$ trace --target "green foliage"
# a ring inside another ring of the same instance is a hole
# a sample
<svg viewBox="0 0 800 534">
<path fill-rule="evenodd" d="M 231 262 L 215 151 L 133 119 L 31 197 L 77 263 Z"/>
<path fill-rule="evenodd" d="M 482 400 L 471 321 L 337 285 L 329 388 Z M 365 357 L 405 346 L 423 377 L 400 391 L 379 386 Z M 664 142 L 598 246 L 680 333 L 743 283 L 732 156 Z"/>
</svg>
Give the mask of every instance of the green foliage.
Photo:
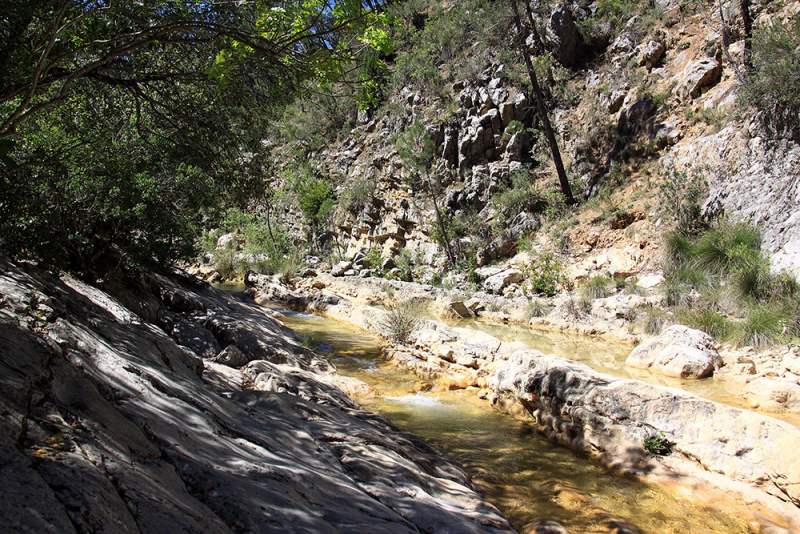
<svg viewBox="0 0 800 534">
<path fill-rule="evenodd" d="M 0 183 L 0 249 L 15 257 L 29 257 L 94 279 L 124 263 L 171 262 L 191 256 L 202 229 L 216 226 L 224 210 L 262 196 L 269 154 L 262 141 L 275 109 L 320 80 L 330 83 L 357 55 L 347 43 L 379 44 L 379 19 L 356 2 L 337 3 L 333 10 L 313 0 L 277 7 L 268 3 L 253 3 L 155 2 L 111 3 L 98 1 L 72 2 L 44 0 L 35 2 L 16 2 L 0 23 L 0 156 L 4 170 Z"/>
<path fill-rule="evenodd" d="M 637 309 L 639 319 L 638 319 L 646 333 L 652 335 L 659 335 L 667 325 L 672 324 L 672 321 L 667 311 L 649 304 Z"/>
<path fill-rule="evenodd" d="M 747 72 L 745 84 L 741 87 L 740 98 L 745 105 L 753 106 L 760 111 L 759 117 L 768 132 L 775 136 L 788 137 L 800 143 L 800 16 L 795 15 L 789 23 L 766 24 L 756 30 L 752 43 L 751 67 Z"/>
<path fill-rule="evenodd" d="M 679 322 L 691 328 L 702 330 L 718 340 L 724 340 L 729 339 L 734 329 L 734 325 L 730 319 L 718 312 L 708 309 L 701 309 L 697 310 L 684 310 L 677 314 Z"/>
<path fill-rule="evenodd" d="M 377 248 L 373 247 L 366 253 L 363 259 L 366 268 L 371 269 L 377 269 L 381 267 L 383 260 L 380 252 Z"/>
<path fill-rule="evenodd" d="M 588 315 L 591 310 L 592 305 L 590 300 L 584 297 L 578 297 L 572 296 L 564 303 L 564 310 L 567 315 L 579 320 Z"/>
<path fill-rule="evenodd" d="M 340 203 L 343 208 L 353 213 L 359 213 L 366 207 L 371 199 L 376 186 L 375 180 L 370 178 L 360 177 L 355 179 L 350 183 L 349 188 L 340 196 Z"/>
<path fill-rule="evenodd" d="M 542 253 L 533 258 L 530 264 L 524 265 L 518 265 L 524 277 L 523 289 L 526 293 L 539 294 L 547 296 L 552 296 L 556 293 L 558 286 L 563 280 L 563 266 L 553 253 Z"/>
<path fill-rule="evenodd" d="M 552 308 L 543 299 L 533 298 L 525 307 L 523 315 L 527 322 L 534 318 L 543 317 L 549 314 Z"/>
<path fill-rule="evenodd" d="M 504 214 L 504 219 L 509 220 L 522 211 L 537 213 L 543 213 L 548 205 L 548 200 L 536 186 L 534 174 L 529 169 L 522 168 L 512 173 L 510 179 L 511 183 L 507 186 L 502 188 L 492 198 L 492 202 L 499 211 Z"/>
<path fill-rule="evenodd" d="M 737 324 L 737 329 L 733 332 L 734 340 L 741 345 L 749 345 L 758 349 L 786 341 L 798 335 L 797 326 L 797 306 L 792 307 L 783 302 L 776 302 L 766 305 L 752 306 L 744 320 Z"/>
<path fill-rule="evenodd" d="M 608 297 L 612 292 L 611 288 L 612 284 L 612 280 L 608 277 L 602 274 L 598 274 L 589 277 L 583 280 L 580 285 L 580 291 L 583 296 L 589 299 L 595 299 Z"/>
<path fill-rule="evenodd" d="M 700 204 L 705 197 L 707 189 L 707 183 L 702 179 L 696 176 L 689 176 L 684 172 L 671 171 L 665 174 L 665 180 L 660 186 L 659 196 L 664 214 L 673 218 L 676 222 L 676 229 L 679 235 L 685 236 L 694 235 L 708 226 L 701 220 L 701 211 Z"/>
<path fill-rule="evenodd" d="M 496 29 L 508 8 L 502 5 L 481 0 L 470 0 L 463 3 L 452 4 L 445 9 L 440 5 L 424 5 L 420 2 L 395 4 L 394 9 L 400 19 L 406 22 L 406 26 L 398 26 L 397 40 L 406 44 L 399 48 L 393 75 L 396 89 L 410 85 L 428 95 L 443 96 L 449 83 L 458 78 L 462 79 L 478 73 L 485 67 L 482 60 L 492 42 L 499 39 Z M 420 27 L 413 27 L 411 21 L 416 21 Z"/>
<path fill-rule="evenodd" d="M 403 301 L 391 301 L 386 308 L 386 313 L 381 323 L 382 336 L 394 342 L 401 344 L 405 344 L 409 342 L 413 333 L 417 327 L 421 318 L 426 311 L 428 306 L 427 301 L 420 299 L 411 299 Z"/>
<path fill-rule="evenodd" d="M 669 455 L 672 451 L 674 444 L 667 439 L 663 432 L 659 432 L 654 436 L 650 436 L 643 441 L 643 448 L 652 456 L 662 456 Z"/>
<path fill-rule="evenodd" d="M 695 310 L 682 309 L 677 315 L 684 324 L 701 329 L 716 337 L 759 347 L 785 340 L 797 335 L 798 283 L 786 275 L 773 275 L 770 270 L 768 257 L 761 251 L 758 232 L 746 224 L 732 224 L 721 221 L 697 236 L 689 237 L 674 232 L 666 238 L 667 262 L 664 269 L 665 281 L 663 287 L 668 305 L 684 308 L 700 307 Z M 723 313 L 741 316 L 742 320 L 730 321 Z"/>
<path fill-rule="evenodd" d="M 307 221 L 313 225 L 317 225 L 325 221 L 333 208 L 335 201 L 333 197 L 333 191 L 329 182 L 323 179 L 308 179 L 297 184 L 298 204 Z"/>
</svg>

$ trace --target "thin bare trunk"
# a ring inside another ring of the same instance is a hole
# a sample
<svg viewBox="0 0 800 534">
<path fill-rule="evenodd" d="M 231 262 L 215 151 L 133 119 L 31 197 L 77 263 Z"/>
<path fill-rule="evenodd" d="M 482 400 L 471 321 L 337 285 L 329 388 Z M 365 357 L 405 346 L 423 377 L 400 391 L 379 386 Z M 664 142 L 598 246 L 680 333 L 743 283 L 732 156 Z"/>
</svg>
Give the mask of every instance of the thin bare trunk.
<svg viewBox="0 0 800 534">
<path fill-rule="evenodd" d="M 518 35 L 518 46 L 526 65 L 536 101 L 536 105 L 539 117 L 541 121 L 549 144 L 559 180 L 560 185 L 567 204 L 573 204 L 575 203 L 565 171 L 557 141 L 548 116 L 543 94 L 536 75 L 529 52 L 525 44 L 523 36 L 524 35 L 523 28 L 520 18 L 516 0 L 511 0 L 515 24 Z"/>
<path fill-rule="evenodd" d="M 752 25 L 752 18 L 750 12 L 750 0 L 740 0 L 739 5 L 745 32 L 744 55 L 744 64 L 747 69 L 751 68 Z"/>
<path fill-rule="evenodd" d="M 718 0 L 719 7 L 719 11 L 722 28 L 722 46 L 726 57 L 732 66 L 740 84 L 744 84 L 746 80 L 731 56 L 728 47 L 728 32 L 723 10 L 722 0 Z"/>
<path fill-rule="evenodd" d="M 437 199 L 427 171 L 425 173 L 425 180 L 429 190 L 433 203 L 438 222 L 444 243 L 446 252 L 451 266 L 455 266 L 455 259 L 446 230 L 446 226 L 443 219 L 441 212 L 438 206 Z"/>
</svg>

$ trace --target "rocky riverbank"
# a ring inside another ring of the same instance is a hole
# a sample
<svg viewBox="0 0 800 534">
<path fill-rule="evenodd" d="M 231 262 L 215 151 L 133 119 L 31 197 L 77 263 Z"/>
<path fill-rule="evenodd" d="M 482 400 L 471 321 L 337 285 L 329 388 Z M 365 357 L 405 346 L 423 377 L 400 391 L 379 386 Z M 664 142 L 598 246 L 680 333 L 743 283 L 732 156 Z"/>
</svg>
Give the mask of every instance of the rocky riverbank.
<svg viewBox="0 0 800 534">
<path fill-rule="evenodd" d="M 785 525 L 800 524 L 799 477 L 797 451 L 800 446 L 800 429 L 764 415 L 715 403 L 682 391 L 604 375 L 578 363 L 534 351 L 520 343 L 505 342 L 475 330 L 450 326 L 423 319 L 404 345 L 388 344 L 384 354 L 389 358 L 444 388 L 474 388 L 478 394 L 508 409 L 516 409 L 532 415 L 539 430 L 552 439 L 580 451 L 595 455 L 609 466 L 683 488 L 714 487 L 740 499 L 754 510 L 772 510 Z M 321 275 L 305 284 L 309 289 L 291 295 L 295 303 L 305 299 L 310 310 L 378 332 L 387 330 L 386 312 L 373 306 L 390 287 L 407 298 L 425 296 L 439 310 L 447 299 L 447 290 L 422 286 L 412 288 L 370 278 L 348 279 Z M 708 368 L 716 372 L 726 364 L 709 340 L 671 333 L 682 342 L 652 343 L 649 351 L 657 355 L 665 348 L 695 344 L 686 351 L 690 368 L 704 348 L 708 354 Z M 280 288 L 268 278 L 251 276 L 247 280 L 258 300 L 277 299 Z M 669 444 L 671 454 L 657 457 L 647 450 L 646 442 Z M 673 366 L 680 377 L 685 368 Z M 650 361 L 648 356 L 639 354 L 639 359 Z"/>
<path fill-rule="evenodd" d="M 0 257 L 0 359 L 3 485 L 0 530 L 8 532 L 438 532 L 513 532 L 506 519 L 472 490 L 469 478 L 457 464 L 414 437 L 401 432 L 384 419 L 364 411 L 336 385 L 343 382 L 332 366 L 301 345 L 269 310 L 239 300 L 184 277 L 136 273 L 107 278 L 98 289 L 66 276 L 54 277 L 25 264 L 18 265 Z"/>
</svg>

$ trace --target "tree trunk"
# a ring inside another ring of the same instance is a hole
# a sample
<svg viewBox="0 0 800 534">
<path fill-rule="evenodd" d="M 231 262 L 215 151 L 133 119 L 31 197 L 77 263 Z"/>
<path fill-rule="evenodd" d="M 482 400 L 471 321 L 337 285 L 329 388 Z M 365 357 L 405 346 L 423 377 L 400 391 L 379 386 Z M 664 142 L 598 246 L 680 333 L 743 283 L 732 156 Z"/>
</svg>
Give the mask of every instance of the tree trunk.
<svg viewBox="0 0 800 534">
<path fill-rule="evenodd" d="M 729 62 L 730 62 L 740 84 L 745 84 L 746 80 L 737 65 L 734 61 L 729 52 L 728 45 L 728 33 L 722 4 L 722 0 L 718 0 L 720 20 L 721 20 L 722 32 L 722 44 L 724 53 Z"/>
<path fill-rule="evenodd" d="M 277 250 L 277 247 L 271 226 L 270 215 L 271 210 L 269 204 L 269 199 L 268 202 L 265 207 L 266 207 L 266 220 L 268 231 L 272 244 L 273 250 L 273 254 L 275 254 Z"/>
<path fill-rule="evenodd" d="M 517 0 L 511 0 L 515 24 L 518 35 L 518 46 L 526 65 L 535 97 L 538 114 L 544 128 L 547 139 L 549 144 L 563 194 L 567 204 L 573 204 L 575 203 L 562 161 L 559 148 L 548 115 L 543 95 L 528 51 L 523 38 L 524 33 L 517 5 Z"/>
<path fill-rule="evenodd" d="M 740 0 L 739 5 L 740 10 L 744 26 L 745 33 L 744 52 L 744 64 L 747 69 L 751 68 L 752 23 L 752 20 L 750 12 L 750 0 Z"/>
<path fill-rule="evenodd" d="M 435 211 L 442 236 L 442 240 L 444 241 L 445 249 L 451 266 L 455 266 L 455 260 L 454 256 L 441 212 L 438 206 L 437 200 L 427 171 L 425 171 L 425 181 L 427 185 L 434 205 Z"/>
</svg>

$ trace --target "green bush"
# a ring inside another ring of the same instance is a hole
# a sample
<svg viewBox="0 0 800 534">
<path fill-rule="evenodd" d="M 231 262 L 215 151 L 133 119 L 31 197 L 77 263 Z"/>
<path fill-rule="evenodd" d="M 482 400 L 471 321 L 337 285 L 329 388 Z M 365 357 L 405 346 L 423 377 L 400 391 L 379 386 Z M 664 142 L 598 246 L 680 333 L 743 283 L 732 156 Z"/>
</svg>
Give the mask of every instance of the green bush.
<svg viewBox="0 0 800 534">
<path fill-rule="evenodd" d="M 770 25 L 765 25 L 756 30 L 752 43 L 751 68 L 747 70 L 746 82 L 740 89 L 740 101 L 759 110 L 759 117 L 766 130 L 773 136 L 791 138 L 800 143 L 800 16 L 795 15 L 789 23 L 776 22 Z"/>
<path fill-rule="evenodd" d="M 721 221 L 695 236 L 682 235 L 676 231 L 666 237 L 666 250 L 667 262 L 664 268 L 665 281 L 663 287 L 667 305 L 685 309 L 678 311 L 677 315 L 684 324 L 703 330 L 720 339 L 731 339 L 738 343 L 761 347 L 786 340 L 796 335 L 800 293 L 797 282 L 787 274 L 775 275 L 770 272 L 769 259 L 761 250 L 759 233 L 747 224 L 734 224 Z M 741 320 L 731 321 L 728 316 L 741 317 Z M 690 312 L 691 307 L 699 308 Z"/>
<path fill-rule="evenodd" d="M 576 319 L 580 319 L 586 316 L 591 310 L 592 305 L 590 300 L 584 297 L 572 297 L 565 302 L 565 311 L 567 315 Z"/>
<path fill-rule="evenodd" d="M 213 264 L 215 269 L 225 281 L 236 277 L 239 273 L 242 265 L 238 258 L 239 253 L 234 244 L 230 244 L 214 251 L 214 255 Z"/>
<path fill-rule="evenodd" d="M 732 321 L 720 313 L 709 309 L 703 309 L 699 310 L 686 310 L 676 315 L 681 323 L 689 327 L 701 330 L 718 340 L 727 340 L 731 335 L 734 328 Z"/>
<path fill-rule="evenodd" d="M 787 338 L 785 329 L 790 328 L 791 317 L 787 317 L 787 311 L 783 306 L 777 305 L 766 306 L 762 305 L 751 308 L 744 320 L 738 324 L 735 334 L 736 341 L 741 345 L 750 345 L 756 348 L 761 348 L 775 344 Z"/>
<path fill-rule="evenodd" d="M 673 324 L 671 318 L 667 311 L 648 304 L 642 307 L 637 314 L 640 318 L 639 321 L 646 333 L 652 335 L 659 335 L 667 325 Z"/>
<path fill-rule="evenodd" d="M 364 178 L 357 178 L 351 182 L 350 187 L 341 195 L 341 204 L 343 208 L 353 213 L 359 213 L 366 207 L 371 198 L 376 185 L 374 179 Z"/>
<path fill-rule="evenodd" d="M 555 296 L 558 286 L 563 280 L 563 266 L 553 253 L 543 253 L 532 258 L 531 264 L 519 266 L 525 281 L 523 284 L 523 289 L 526 293 L 539 294 L 547 296 Z"/>
<path fill-rule="evenodd" d="M 366 268 L 371 269 L 377 269 L 381 267 L 383 259 L 379 250 L 375 247 L 368 250 L 363 259 Z"/>
<path fill-rule="evenodd" d="M 523 315 L 527 322 L 534 318 L 543 317 L 549 314 L 552 308 L 546 301 L 538 298 L 533 298 L 525 307 Z"/>
<path fill-rule="evenodd" d="M 652 456 L 660 456 L 669 455 L 672 451 L 674 444 L 668 440 L 662 432 L 660 432 L 655 435 L 644 439 L 643 444 L 643 448 Z"/>
<path fill-rule="evenodd" d="M 547 206 L 547 201 L 536 186 L 534 174 L 530 170 L 523 168 L 512 173 L 510 177 L 510 185 L 502 189 L 492 197 L 492 201 L 496 208 L 504 214 L 507 219 L 513 218 L 517 214 L 523 211 L 538 213 L 544 212 Z"/>
</svg>

